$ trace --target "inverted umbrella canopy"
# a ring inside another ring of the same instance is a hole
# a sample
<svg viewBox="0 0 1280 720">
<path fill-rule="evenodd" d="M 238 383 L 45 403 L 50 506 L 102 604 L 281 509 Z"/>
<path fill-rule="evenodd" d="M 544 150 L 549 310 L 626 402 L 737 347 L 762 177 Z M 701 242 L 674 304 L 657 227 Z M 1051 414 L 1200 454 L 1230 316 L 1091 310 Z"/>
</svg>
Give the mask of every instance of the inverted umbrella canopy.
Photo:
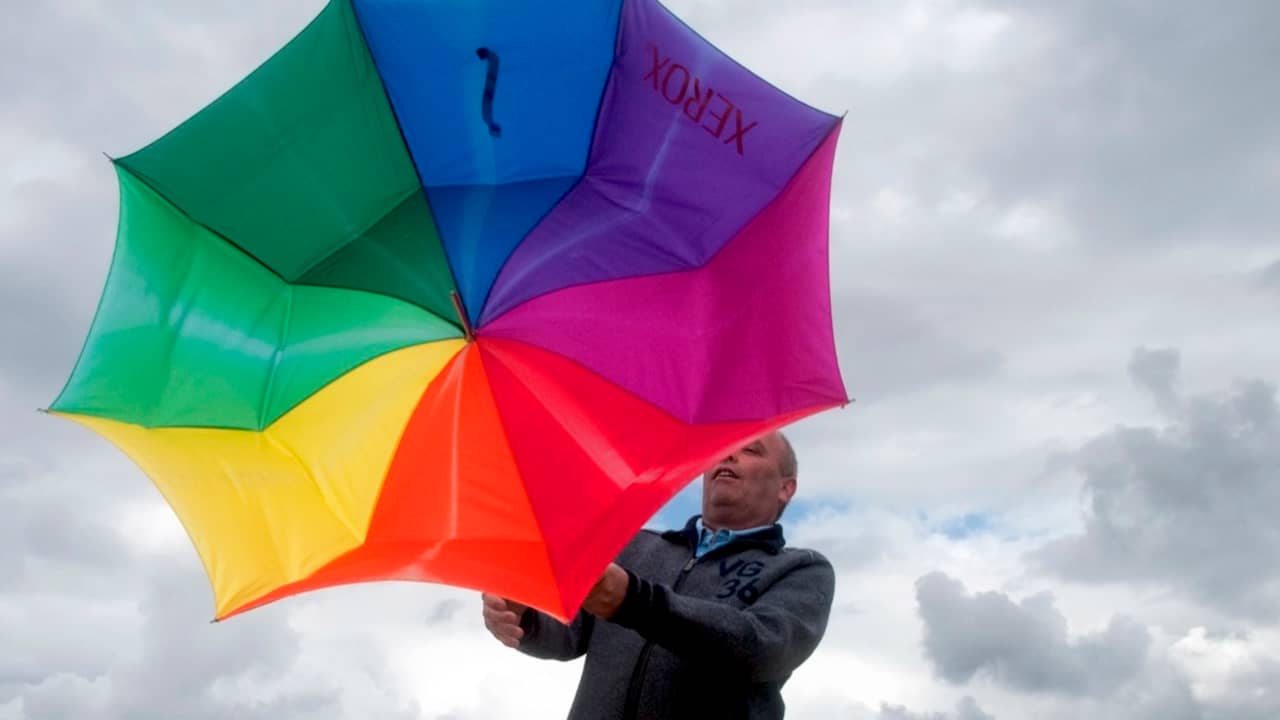
<svg viewBox="0 0 1280 720">
<path fill-rule="evenodd" d="M 840 119 L 801 104 L 736 64 L 653 0 L 334 0 L 297 37 L 231 90 L 162 138 L 115 161 L 122 201 L 116 251 L 85 349 L 52 410 L 90 428 L 120 447 L 150 476 L 185 526 L 211 579 L 218 619 L 306 590 L 367 580 L 420 580 L 488 590 L 570 618 L 605 565 L 655 511 L 716 458 L 763 432 L 846 402 L 832 336 L 827 257 L 830 178 Z"/>
</svg>

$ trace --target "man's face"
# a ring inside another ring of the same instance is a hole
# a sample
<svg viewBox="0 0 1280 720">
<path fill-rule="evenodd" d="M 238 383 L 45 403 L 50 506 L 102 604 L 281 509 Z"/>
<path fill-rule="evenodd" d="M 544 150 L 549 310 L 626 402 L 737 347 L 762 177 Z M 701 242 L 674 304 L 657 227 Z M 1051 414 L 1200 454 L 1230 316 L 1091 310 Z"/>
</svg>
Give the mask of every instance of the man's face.
<svg viewBox="0 0 1280 720">
<path fill-rule="evenodd" d="M 795 494 L 796 482 L 794 477 L 783 477 L 780 466 L 784 449 L 781 438 L 773 432 L 727 456 L 704 474 L 703 503 L 703 518 L 705 523 L 717 528 L 740 529 L 769 524 L 775 521 L 781 508 Z"/>
</svg>

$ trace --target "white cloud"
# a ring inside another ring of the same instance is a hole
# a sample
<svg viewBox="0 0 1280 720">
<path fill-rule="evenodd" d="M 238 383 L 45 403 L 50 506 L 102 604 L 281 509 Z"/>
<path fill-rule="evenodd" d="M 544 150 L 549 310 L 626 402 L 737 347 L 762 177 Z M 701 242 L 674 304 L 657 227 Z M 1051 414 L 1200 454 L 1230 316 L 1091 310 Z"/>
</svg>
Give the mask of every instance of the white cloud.
<svg viewBox="0 0 1280 720">
<path fill-rule="evenodd" d="M 1275 684 L 1280 678 L 1280 656 L 1276 652 L 1278 637 L 1274 631 L 1263 632 L 1259 638 L 1243 635 L 1211 636 L 1204 627 L 1195 627 L 1170 647 L 1170 655 L 1188 674 L 1197 695 L 1211 702 L 1230 702 L 1243 688 L 1247 695 L 1270 707 L 1280 708 L 1280 687 Z M 1241 688 L 1242 683 L 1253 686 Z"/>
</svg>

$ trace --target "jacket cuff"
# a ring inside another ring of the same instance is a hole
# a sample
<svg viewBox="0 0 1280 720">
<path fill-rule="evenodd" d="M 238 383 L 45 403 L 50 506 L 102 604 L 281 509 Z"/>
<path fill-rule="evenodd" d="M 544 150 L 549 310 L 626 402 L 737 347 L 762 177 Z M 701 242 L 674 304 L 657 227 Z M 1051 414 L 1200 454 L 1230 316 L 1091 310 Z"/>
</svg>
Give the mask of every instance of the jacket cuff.
<svg viewBox="0 0 1280 720">
<path fill-rule="evenodd" d="M 622 602 L 610 621 L 621 626 L 638 631 L 642 631 L 647 621 L 662 613 L 667 603 L 666 588 L 660 585 L 641 578 L 628 569 L 624 568 L 628 576 L 628 586 Z"/>
<path fill-rule="evenodd" d="M 526 607 L 519 617 L 519 626 L 524 632 L 526 638 L 533 634 L 537 624 L 537 611 L 530 607 Z"/>
</svg>

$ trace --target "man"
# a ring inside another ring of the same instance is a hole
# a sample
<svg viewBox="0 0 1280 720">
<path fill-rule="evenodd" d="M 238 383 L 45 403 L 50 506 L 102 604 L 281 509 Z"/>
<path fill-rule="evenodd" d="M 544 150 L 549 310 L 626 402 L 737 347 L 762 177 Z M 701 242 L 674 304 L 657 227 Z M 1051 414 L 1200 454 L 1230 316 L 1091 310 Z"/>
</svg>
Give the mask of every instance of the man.
<svg viewBox="0 0 1280 720">
<path fill-rule="evenodd" d="M 702 515 L 693 517 L 683 530 L 661 533 L 642 531 L 607 569 L 586 598 L 579 614 L 568 627 L 541 613 L 493 595 L 483 596 L 485 626 L 502 642 L 535 657 L 567 660 L 586 654 L 583 672 L 569 718 L 587 720 L 782 718 L 785 712 L 780 690 L 793 671 L 815 650 L 825 630 L 834 591 L 834 573 L 828 561 L 815 551 L 785 548 L 779 518 L 796 491 L 797 464 L 791 444 L 778 431 L 760 438 L 720 461 L 704 475 Z"/>
</svg>

